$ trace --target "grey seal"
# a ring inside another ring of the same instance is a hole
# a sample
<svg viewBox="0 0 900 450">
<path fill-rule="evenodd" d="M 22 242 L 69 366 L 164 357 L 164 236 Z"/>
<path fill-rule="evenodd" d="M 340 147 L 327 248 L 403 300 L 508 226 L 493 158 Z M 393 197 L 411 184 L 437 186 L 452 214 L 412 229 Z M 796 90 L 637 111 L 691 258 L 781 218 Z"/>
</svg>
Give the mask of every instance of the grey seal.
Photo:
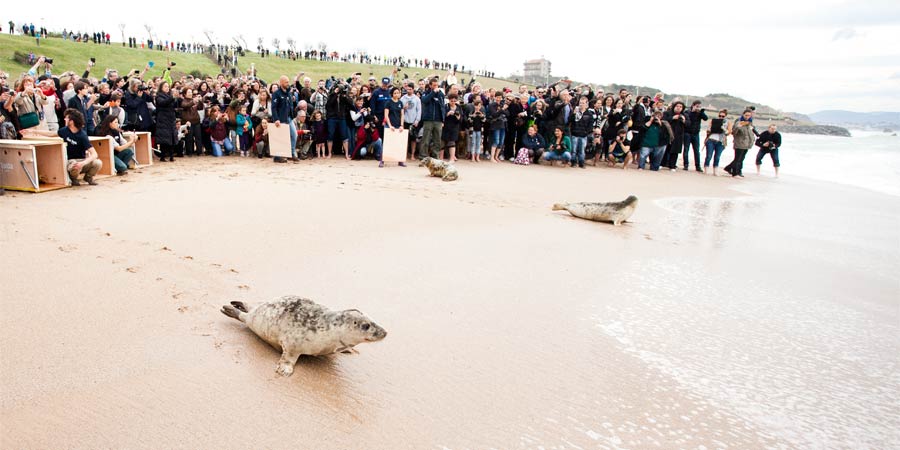
<svg viewBox="0 0 900 450">
<path fill-rule="evenodd" d="M 277 349 L 282 350 L 282 355 L 276 367 L 276 373 L 283 376 L 290 376 L 300 355 L 311 355 L 316 356 L 348 351 L 359 343 L 381 341 L 387 335 L 385 330 L 356 309 L 333 311 L 308 299 L 297 296 L 283 296 L 249 309 L 245 303 L 236 301 L 222 307 L 221 312 L 227 316 L 243 322 L 259 337 Z"/>
<path fill-rule="evenodd" d="M 619 202 L 597 203 L 589 203 L 585 202 L 581 203 L 554 204 L 552 210 L 566 210 L 572 215 L 579 218 L 595 221 L 604 222 L 610 222 L 617 226 L 626 221 L 633 213 L 638 203 L 638 198 L 632 195 L 623 201 Z"/>
<path fill-rule="evenodd" d="M 425 157 L 420 163 L 420 166 L 424 166 L 428 168 L 431 176 L 436 177 L 441 177 L 443 181 L 454 181 L 458 179 L 458 174 L 457 169 L 453 165 L 442 160 L 429 157 Z"/>
</svg>

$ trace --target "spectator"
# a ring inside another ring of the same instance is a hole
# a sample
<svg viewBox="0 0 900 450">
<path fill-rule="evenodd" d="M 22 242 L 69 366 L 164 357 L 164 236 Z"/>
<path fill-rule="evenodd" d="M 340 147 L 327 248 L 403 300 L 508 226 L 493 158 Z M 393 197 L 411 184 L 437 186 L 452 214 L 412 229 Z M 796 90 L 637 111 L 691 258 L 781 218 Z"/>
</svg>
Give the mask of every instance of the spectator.
<svg viewBox="0 0 900 450">
<path fill-rule="evenodd" d="M 103 120 L 97 130 L 97 136 L 109 136 L 115 142 L 114 147 L 114 164 L 117 176 L 127 175 L 127 170 L 135 167 L 134 152 L 134 144 L 137 136 L 132 133 L 126 138 L 121 132 L 119 119 L 118 115 L 109 114 Z"/>
<path fill-rule="evenodd" d="M 739 177 L 743 178 L 742 168 L 744 159 L 748 151 L 753 145 L 755 141 L 754 138 L 752 121 L 751 120 L 753 111 L 746 109 L 742 114 L 737 123 L 732 126 L 731 131 L 733 138 L 733 146 L 735 154 L 733 161 L 726 166 L 725 170 L 734 177 Z"/>
<path fill-rule="evenodd" d="M 677 157 L 682 153 L 685 134 L 690 125 L 690 121 L 688 117 L 684 112 L 685 105 L 682 101 L 678 100 L 673 103 L 671 108 L 665 112 L 664 118 L 669 124 L 672 129 L 673 137 L 672 141 L 668 144 L 666 153 L 663 164 L 671 170 L 669 171 L 675 171 L 677 166 Z M 687 162 L 685 162 L 685 170 L 687 170 Z"/>
<path fill-rule="evenodd" d="M 185 154 L 188 156 L 200 156 L 203 152 L 203 148 L 201 126 L 201 118 L 200 113 L 204 110 L 205 106 L 201 99 L 200 95 L 196 95 L 193 88 L 187 87 L 183 89 L 183 94 L 181 102 L 181 118 L 183 123 L 188 126 L 189 131 L 185 139 Z"/>
<path fill-rule="evenodd" d="M 470 156 L 473 162 L 480 162 L 481 152 L 482 154 L 483 132 L 484 126 L 486 121 L 486 117 L 483 111 L 483 105 L 480 98 L 476 98 L 473 104 L 473 111 L 467 115 L 467 123 L 469 135 L 469 149 Z"/>
<path fill-rule="evenodd" d="M 491 162 L 499 162 L 502 157 L 499 153 L 503 149 L 508 119 L 508 103 L 504 101 L 502 92 L 497 92 L 494 96 L 494 102 L 491 103 L 488 110 L 488 118 L 490 125 L 492 135 L 491 146 Z"/>
<path fill-rule="evenodd" d="M 555 164 L 556 161 L 561 161 L 565 165 L 571 161 L 571 142 L 569 137 L 565 135 L 563 127 L 558 125 L 554 129 L 554 137 L 549 146 L 547 151 L 543 152 L 543 158 L 546 160 L 551 162 L 551 166 Z"/>
<path fill-rule="evenodd" d="M 588 137 L 592 132 L 595 119 L 593 110 L 588 108 L 589 99 L 584 96 L 581 97 L 572 117 L 572 123 L 571 125 L 572 135 L 573 157 L 571 162 L 572 168 L 577 163 L 580 168 L 585 168 L 585 152 L 587 145 Z"/>
<path fill-rule="evenodd" d="M 297 133 L 293 119 L 293 113 L 296 108 L 296 101 L 289 91 L 290 82 L 287 76 L 281 76 L 279 80 L 278 87 L 273 95 L 272 102 L 272 118 L 276 128 L 286 123 L 290 128 L 290 139 L 292 160 L 295 164 L 300 160 L 296 157 L 296 145 Z M 283 158 L 275 157 L 275 162 L 285 162 Z"/>
<path fill-rule="evenodd" d="M 406 93 L 401 97 L 400 101 L 403 105 L 403 122 L 404 129 L 409 130 L 408 139 L 409 150 L 411 159 L 415 159 L 416 145 L 416 140 L 422 115 L 422 107 L 420 98 L 415 92 L 415 83 L 410 81 L 405 84 Z"/>
<path fill-rule="evenodd" d="M 527 135 L 523 138 L 522 146 L 519 150 L 516 158 L 514 162 L 517 164 L 527 165 L 533 162 L 533 163 L 538 164 L 541 157 L 547 146 L 543 136 L 537 133 L 537 126 L 533 124 L 528 127 Z"/>
<path fill-rule="evenodd" d="M 462 112 L 462 108 L 458 105 L 458 96 L 455 92 L 448 95 L 449 105 L 444 120 L 442 134 L 442 140 L 452 163 L 457 161 L 456 150 L 456 143 L 460 133 L 460 126 L 464 120 L 464 116 Z M 444 159 L 444 150 L 440 151 L 440 159 Z"/>
<path fill-rule="evenodd" d="M 55 132 L 31 128 L 23 131 L 23 136 L 45 136 L 49 137 L 58 136 L 65 141 L 67 148 L 67 169 L 73 186 L 80 186 L 79 175 L 84 174 L 84 181 L 90 185 L 97 185 L 94 176 L 102 167 L 102 162 L 98 157 L 97 153 L 91 144 L 88 136 L 84 130 L 84 118 L 78 110 L 70 108 L 64 112 L 64 127 Z"/>
<path fill-rule="evenodd" d="M 13 112 L 17 118 L 20 130 L 29 129 L 40 125 L 40 119 L 38 113 L 38 107 L 42 105 L 46 98 L 41 89 L 35 86 L 34 79 L 31 75 L 25 75 L 17 87 L 15 95 L 9 95 L 3 107 L 8 111 Z"/>
<path fill-rule="evenodd" d="M 660 109 L 653 113 L 653 114 L 644 125 L 642 132 L 643 138 L 638 165 L 640 170 L 644 169 L 648 155 L 650 158 L 650 171 L 658 171 L 661 165 L 667 144 L 672 141 L 674 137 L 671 127 L 667 121 L 663 120 L 663 111 Z"/>
<path fill-rule="evenodd" d="M 705 142 L 706 152 L 704 166 L 704 173 L 707 173 L 711 160 L 713 161 L 713 174 L 718 176 L 718 168 L 721 155 L 727 142 L 728 128 L 727 109 L 720 110 L 716 119 L 712 119 L 707 130 L 707 135 Z"/>
<path fill-rule="evenodd" d="M 442 132 L 444 112 L 444 94 L 438 87 L 439 79 L 433 76 L 430 80 L 421 98 L 422 106 L 422 113 L 423 133 L 422 144 L 420 155 L 423 157 L 437 157 L 440 145 Z"/>
<path fill-rule="evenodd" d="M 700 145 L 699 134 L 701 126 L 701 122 L 708 120 L 705 109 L 701 107 L 702 103 L 699 99 L 692 102 L 688 115 L 688 123 L 685 129 L 683 144 L 683 166 L 684 170 L 688 170 L 689 164 L 689 152 L 692 145 L 693 147 L 693 153 L 695 170 L 701 173 L 700 160 Z"/>
<path fill-rule="evenodd" d="M 762 161 L 766 154 L 771 155 L 775 172 L 775 177 L 778 177 L 780 165 L 778 153 L 782 140 L 782 138 L 775 124 L 770 124 L 767 130 L 760 134 L 755 144 L 760 147 L 759 151 L 756 158 L 756 165 L 757 175 L 761 174 L 760 173 Z"/>
</svg>

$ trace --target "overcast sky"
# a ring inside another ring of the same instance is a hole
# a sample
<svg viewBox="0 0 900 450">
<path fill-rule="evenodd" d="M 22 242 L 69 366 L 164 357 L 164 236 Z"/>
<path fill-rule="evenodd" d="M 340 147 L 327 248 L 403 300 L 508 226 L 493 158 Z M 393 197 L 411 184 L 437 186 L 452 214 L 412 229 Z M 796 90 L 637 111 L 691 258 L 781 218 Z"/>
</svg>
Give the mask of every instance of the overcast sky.
<svg viewBox="0 0 900 450">
<path fill-rule="evenodd" d="M 569 1 L 549 9 L 524 2 L 497 2 L 462 0 L 438 3 L 355 1 L 325 2 L 285 1 L 280 9 L 271 2 L 241 2 L 238 10 L 233 3 L 185 2 L 116 4 L 118 19 L 107 13 L 96 13 L 96 6 L 110 3 L 43 0 L 33 14 L 15 13 L 14 22 L 43 20 L 50 29 L 104 30 L 120 41 L 117 24 L 126 23 L 126 34 L 146 39 L 145 23 L 153 26 L 160 39 L 204 41 L 203 29 L 211 29 L 222 43 L 241 33 L 254 49 L 260 35 L 269 47 L 273 38 L 295 38 L 300 48 L 323 41 L 334 51 L 366 50 L 373 53 L 445 60 L 506 75 L 521 72 L 523 61 L 543 56 L 552 62 L 552 75 L 597 83 L 620 83 L 650 86 L 672 93 L 699 95 L 724 92 L 784 110 L 808 113 L 828 109 L 863 111 L 900 111 L 900 0 L 839 1 L 835 0 L 789 2 L 781 0 L 683 2 L 648 0 L 617 3 Z M 403 5 L 393 12 L 384 4 Z M 41 15 L 38 11 L 63 11 Z"/>
</svg>

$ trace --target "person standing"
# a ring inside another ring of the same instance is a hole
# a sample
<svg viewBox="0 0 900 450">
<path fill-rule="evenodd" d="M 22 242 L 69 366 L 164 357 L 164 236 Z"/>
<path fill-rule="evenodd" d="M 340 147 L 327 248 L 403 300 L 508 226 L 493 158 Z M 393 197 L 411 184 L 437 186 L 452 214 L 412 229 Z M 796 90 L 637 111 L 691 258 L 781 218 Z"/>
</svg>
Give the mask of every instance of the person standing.
<svg viewBox="0 0 900 450">
<path fill-rule="evenodd" d="M 162 151 L 161 161 L 174 161 L 174 156 L 175 146 L 177 142 L 177 129 L 175 123 L 175 106 L 178 101 L 175 97 L 168 81 L 162 81 L 156 94 L 154 101 L 156 109 L 156 128 L 154 132 L 155 141 Z"/>
<path fill-rule="evenodd" d="M 748 151 L 753 145 L 755 141 L 754 137 L 752 121 L 752 110 L 746 109 L 738 120 L 731 128 L 731 134 L 733 138 L 733 146 L 735 154 L 733 161 L 725 167 L 726 172 L 730 173 L 734 177 L 743 177 L 742 170 L 744 159 Z"/>
<path fill-rule="evenodd" d="M 385 105 L 383 112 L 383 117 L 382 128 L 387 133 L 400 133 L 403 129 L 403 105 L 400 100 L 401 96 L 401 90 L 397 87 L 393 87 L 390 91 L 391 99 Z M 375 155 L 379 161 L 379 167 L 384 167 L 381 149 Z M 401 161 L 397 165 L 405 167 L 405 163 Z M 378 145 L 380 149 L 381 144 Z M 405 159 L 405 151 L 404 156 Z"/>
<path fill-rule="evenodd" d="M 727 143 L 728 128 L 727 109 L 723 109 L 718 112 L 717 118 L 711 120 L 707 132 L 707 136 L 705 141 L 706 153 L 704 165 L 704 173 L 707 173 L 711 160 L 713 163 L 713 175 L 718 175 L 718 168 L 721 155 Z"/>
<path fill-rule="evenodd" d="M 183 98 L 181 102 L 182 122 L 190 127 L 189 135 L 186 139 L 185 152 L 188 157 L 194 155 L 199 156 L 203 153 L 203 148 L 201 132 L 201 124 L 200 111 L 203 111 L 205 107 L 199 96 L 194 95 L 193 89 L 184 87 Z"/>
<path fill-rule="evenodd" d="M 780 164 L 778 152 L 782 142 L 782 138 L 775 124 L 770 124 L 767 130 L 760 134 L 756 141 L 756 145 L 760 147 L 759 151 L 756 158 L 756 167 L 757 175 L 761 174 L 760 173 L 762 161 L 766 154 L 770 154 L 773 164 L 776 178 L 778 177 Z"/>
<path fill-rule="evenodd" d="M 663 120 L 663 112 L 657 109 L 644 125 L 642 145 L 640 152 L 640 158 L 638 164 L 639 170 L 643 170 L 648 156 L 650 157 L 650 170 L 655 172 L 659 170 L 667 144 L 673 140 L 673 130 L 667 121 Z"/>
<path fill-rule="evenodd" d="M 406 93 L 401 97 L 400 101 L 403 105 L 403 111 L 404 129 L 409 130 L 408 139 L 409 152 L 411 159 L 415 159 L 416 149 L 416 136 L 418 132 L 422 114 L 422 108 L 421 101 L 415 91 L 415 84 L 412 80 L 406 83 Z"/>
<path fill-rule="evenodd" d="M 75 109 L 79 111 L 85 119 L 85 131 L 88 135 L 92 135 L 94 131 L 93 116 L 93 103 L 99 98 L 99 94 L 93 94 L 89 93 L 89 87 L 84 81 L 76 81 L 75 88 L 76 96 L 69 100 L 67 107 Z"/>
<path fill-rule="evenodd" d="M 436 158 L 440 149 L 444 114 L 444 93 L 438 88 L 439 78 L 433 76 L 430 80 L 421 98 L 422 109 L 423 136 L 420 154 L 424 157 L 431 157 Z"/>
<path fill-rule="evenodd" d="M 588 108 L 589 98 L 583 95 L 579 100 L 578 106 L 575 108 L 571 123 L 572 140 L 572 150 L 573 152 L 571 164 L 572 168 L 577 163 L 580 168 L 585 168 L 585 152 L 587 147 L 588 137 L 592 135 L 593 127 L 595 120 L 593 110 Z"/>
<path fill-rule="evenodd" d="M 683 151 L 685 132 L 690 124 L 690 120 L 684 112 L 684 103 L 680 101 L 673 102 L 672 108 L 665 113 L 664 118 L 669 124 L 672 130 L 673 138 L 668 146 L 664 160 L 663 165 L 672 171 L 676 171 L 678 155 Z M 687 166 L 687 162 L 685 162 L 685 167 Z"/>
<path fill-rule="evenodd" d="M 296 155 L 296 145 L 297 133 L 292 115 L 296 107 L 296 101 L 289 91 L 290 81 L 287 76 L 282 75 L 279 80 L 278 87 L 273 94 L 272 99 L 272 115 L 276 128 L 287 125 L 290 129 L 291 160 L 295 163 L 300 163 Z M 274 162 L 284 162 L 284 159 L 278 156 L 274 157 Z"/>
<path fill-rule="evenodd" d="M 698 100 L 693 101 L 688 114 L 688 123 L 685 129 L 683 144 L 683 167 L 686 172 L 689 167 L 689 153 L 692 146 L 693 152 L 695 170 L 701 173 L 700 158 L 700 143 L 699 134 L 701 126 L 701 122 L 709 119 L 705 112 L 705 109 L 701 107 L 702 102 Z"/>
</svg>

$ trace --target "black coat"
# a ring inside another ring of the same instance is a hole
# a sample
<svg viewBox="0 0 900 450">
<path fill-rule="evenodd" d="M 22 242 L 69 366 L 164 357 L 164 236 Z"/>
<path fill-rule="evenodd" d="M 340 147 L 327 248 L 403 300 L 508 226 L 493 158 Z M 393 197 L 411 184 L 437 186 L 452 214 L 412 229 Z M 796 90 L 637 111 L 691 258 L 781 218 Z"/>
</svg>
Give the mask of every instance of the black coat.
<svg viewBox="0 0 900 450">
<path fill-rule="evenodd" d="M 155 99 L 156 111 L 156 130 L 154 135 L 156 139 L 157 144 L 170 145 L 175 145 L 177 142 L 177 132 L 175 124 L 176 116 L 175 108 L 176 102 L 175 98 L 170 94 L 158 92 Z"/>
<path fill-rule="evenodd" d="M 150 117 L 150 108 L 147 108 L 147 104 L 150 100 L 150 96 L 143 92 L 134 93 L 129 90 L 125 92 L 125 97 L 122 99 L 124 103 L 122 107 L 125 111 L 125 122 L 127 130 L 148 131 L 154 120 Z"/>
</svg>

